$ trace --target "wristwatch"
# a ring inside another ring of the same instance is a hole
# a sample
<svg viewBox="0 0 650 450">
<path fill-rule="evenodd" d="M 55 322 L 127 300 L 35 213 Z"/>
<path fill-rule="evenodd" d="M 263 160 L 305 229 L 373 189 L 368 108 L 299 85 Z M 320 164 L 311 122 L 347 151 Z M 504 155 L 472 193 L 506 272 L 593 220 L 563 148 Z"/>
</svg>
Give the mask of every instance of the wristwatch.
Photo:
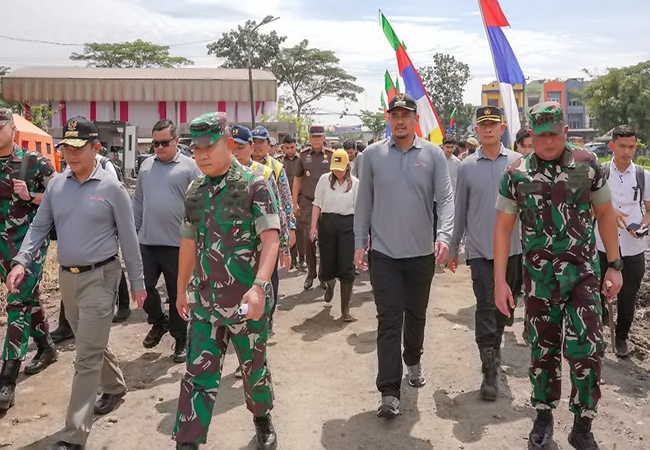
<svg viewBox="0 0 650 450">
<path fill-rule="evenodd" d="M 258 286 L 262 288 L 264 292 L 268 294 L 271 292 L 272 286 L 270 282 L 271 281 L 267 281 L 259 279 L 255 279 L 253 284 Z"/>
<path fill-rule="evenodd" d="M 612 268 L 618 271 L 622 271 L 623 267 L 623 262 L 621 259 L 617 259 L 611 262 L 608 262 L 608 268 Z"/>
</svg>

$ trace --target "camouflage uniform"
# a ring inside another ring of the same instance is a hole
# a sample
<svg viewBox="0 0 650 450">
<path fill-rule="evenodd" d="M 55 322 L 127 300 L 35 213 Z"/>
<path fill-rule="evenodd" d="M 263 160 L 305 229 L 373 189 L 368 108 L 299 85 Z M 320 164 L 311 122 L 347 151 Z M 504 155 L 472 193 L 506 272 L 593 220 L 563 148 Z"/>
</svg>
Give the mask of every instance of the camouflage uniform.
<svg viewBox="0 0 650 450">
<path fill-rule="evenodd" d="M 47 158 L 37 153 L 29 152 L 14 145 L 14 153 L 5 161 L 0 160 L 0 280 L 6 284 L 6 278 L 11 269 L 11 261 L 18 253 L 21 244 L 37 211 L 37 206 L 21 199 L 14 193 L 12 179 L 18 178 L 23 158 L 29 158 L 25 179 L 30 194 L 43 193 L 48 182 L 55 175 L 55 170 Z M 40 301 L 39 285 L 42 275 L 42 267 L 50 241 L 46 241 L 33 262 L 27 267 L 25 277 L 18 287 L 19 293 L 7 293 L 7 330 L 3 352 L 3 360 L 24 360 L 30 335 L 35 339 L 43 338 L 49 330 Z"/>
<path fill-rule="evenodd" d="M 284 166 L 278 161 L 272 157 L 267 155 L 262 161 L 261 163 L 270 168 L 274 174 L 278 189 L 277 192 L 279 193 L 280 201 L 286 215 L 289 229 L 294 230 L 296 229 L 296 220 L 293 208 L 293 202 L 288 179 Z"/>
<path fill-rule="evenodd" d="M 533 152 L 511 165 L 506 172 L 502 181 L 497 208 L 507 214 L 518 214 L 521 221 L 524 258 L 524 288 L 527 305 L 527 322 L 531 352 L 530 378 L 533 388 L 531 404 L 539 410 L 556 408 L 561 398 L 561 354 L 564 334 L 564 355 L 569 364 L 571 377 L 570 409 L 578 417 L 595 417 L 600 396 L 601 356 L 603 350 L 602 315 L 599 293 L 600 270 L 597 257 L 592 206 L 603 204 L 611 199 L 599 161 L 591 153 L 566 147 L 559 159 L 554 161 L 544 161 Z"/>
<path fill-rule="evenodd" d="M 261 248 L 260 234 L 267 230 L 281 230 L 278 212 L 267 180 L 240 165 L 233 156 L 230 168 L 224 176 L 214 178 L 203 176 L 196 179 L 190 186 L 186 195 L 186 214 L 181 230 L 182 237 L 195 240 L 197 251 L 195 273 L 190 285 L 187 369 L 181 383 L 181 390 L 173 437 L 179 443 L 205 444 L 228 343 L 232 340 L 241 366 L 247 407 L 255 417 L 266 417 L 273 406 L 273 394 L 271 376 L 266 359 L 266 345 L 269 329 L 269 316 L 272 305 L 270 287 L 266 292 L 266 308 L 260 321 L 248 320 L 238 314 L 241 299 L 254 283 L 258 267 Z M 208 114 L 206 120 L 212 120 Z"/>
</svg>

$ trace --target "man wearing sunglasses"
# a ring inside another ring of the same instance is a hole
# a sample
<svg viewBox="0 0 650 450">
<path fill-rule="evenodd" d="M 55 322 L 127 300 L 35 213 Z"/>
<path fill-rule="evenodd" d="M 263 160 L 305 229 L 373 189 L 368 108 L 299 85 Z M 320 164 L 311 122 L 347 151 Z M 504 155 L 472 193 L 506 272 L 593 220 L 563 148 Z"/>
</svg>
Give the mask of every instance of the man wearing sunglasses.
<svg viewBox="0 0 650 450">
<path fill-rule="evenodd" d="M 179 151 L 175 123 L 166 119 L 158 122 L 154 125 L 152 133 L 155 155 L 143 161 L 138 176 L 133 204 L 136 229 L 139 234 L 140 249 L 143 261 L 147 299 L 144 305 L 148 323 L 153 326 L 143 341 L 144 348 L 152 348 L 158 345 L 165 333 L 169 331 L 175 342 L 173 361 L 177 363 L 185 362 L 186 346 L 187 322 L 180 316 L 175 306 L 176 302 L 179 251 L 181 239 L 179 232 L 183 216 L 185 192 L 192 181 L 202 174 L 194 160 Z M 164 275 L 168 296 L 169 314 L 166 313 L 159 293 L 156 287 L 161 274 Z"/>
</svg>

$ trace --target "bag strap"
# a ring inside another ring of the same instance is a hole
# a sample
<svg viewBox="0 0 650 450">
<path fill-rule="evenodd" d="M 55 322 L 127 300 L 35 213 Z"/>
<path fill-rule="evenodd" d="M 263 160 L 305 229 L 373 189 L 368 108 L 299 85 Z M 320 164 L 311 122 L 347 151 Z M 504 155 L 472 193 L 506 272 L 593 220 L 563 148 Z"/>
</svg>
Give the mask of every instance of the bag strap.
<svg viewBox="0 0 650 450">
<path fill-rule="evenodd" d="M 26 181 L 26 177 L 29 165 L 30 153 L 26 151 L 21 160 L 21 162 L 18 179 L 24 181 Z"/>
<path fill-rule="evenodd" d="M 603 169 L 603 173 L 605 178 L 605 180 L 609 180 L 610 170 L 611 161 L 607 161 L 602 164 Z"/>
<path fill-rule="evenodd" d="M 642 213 L 645 214 L 644 201 L 643 196 L 644 198 L 645 186 L 645 170 L 643 166 L 636 164 L 636 177 L 639 199 L 639 203 Z"/>
</svg>

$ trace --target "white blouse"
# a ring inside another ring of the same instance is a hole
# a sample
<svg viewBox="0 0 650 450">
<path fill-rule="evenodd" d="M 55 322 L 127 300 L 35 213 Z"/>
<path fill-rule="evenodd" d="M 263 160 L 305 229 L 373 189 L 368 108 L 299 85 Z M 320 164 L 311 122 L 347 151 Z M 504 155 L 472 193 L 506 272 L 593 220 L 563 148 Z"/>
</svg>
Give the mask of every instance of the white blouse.
<svg viewBox="0 0 650 450">
<path fill-rule="evenodd" d="M 334 184 L 334 190 L 330 186 L 330 173 L 326 173 L 321 176 L 317 184 L 315 191 L 315 196 L 313 204 L 321 209 L 321 213 L 330 213 L 344 215 L 353 215 L 358 191 L 359 181 L 356 177 L 352 176 L 352 188 L 347 193 L 348 184 L 345 180 L 343 184 L 339 184 L 337 179 Z"/>
</svg>

